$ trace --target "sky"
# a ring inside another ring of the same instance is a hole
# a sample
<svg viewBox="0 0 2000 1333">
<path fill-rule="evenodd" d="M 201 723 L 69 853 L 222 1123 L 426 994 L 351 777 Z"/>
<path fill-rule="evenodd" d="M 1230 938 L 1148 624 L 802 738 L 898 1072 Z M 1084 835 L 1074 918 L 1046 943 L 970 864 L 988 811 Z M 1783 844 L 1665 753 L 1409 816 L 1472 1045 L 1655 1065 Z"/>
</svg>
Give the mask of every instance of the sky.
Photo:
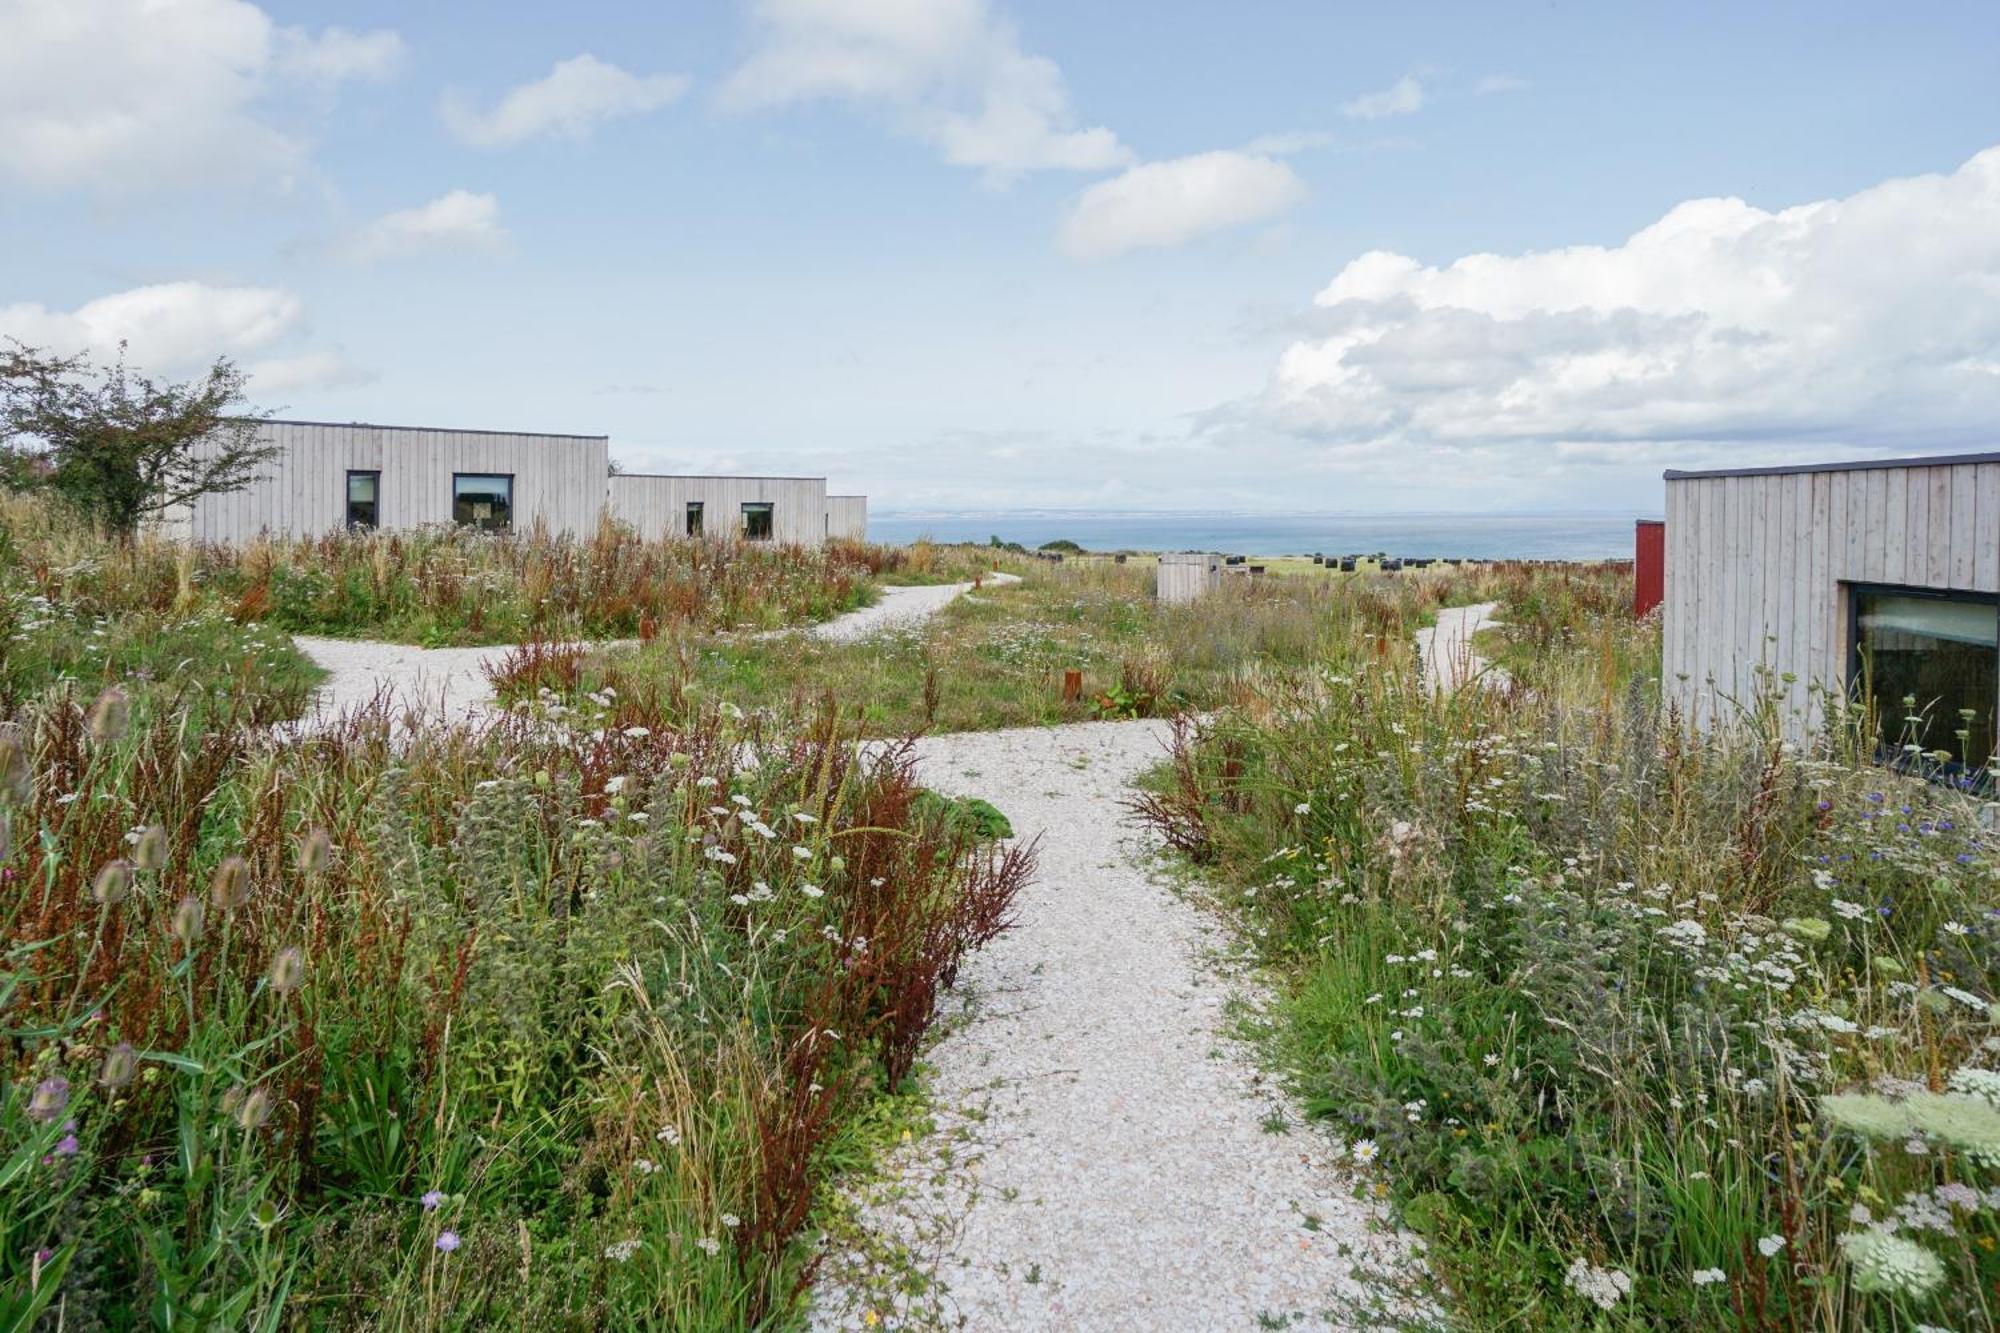
<svg viewBox="0 0 2000 1333">
<path fill-rule="evenodd" d="M 885 510 L 1658 511 L 1661 469 L 2000 449 L 2000 4 L 1334 4 L 1319 0 L 682 0 L 672 3 L 261 3 L 244 0 L 0 0 L 0 333 L 42 348 L 108 355 L 122 338 L 143 370 L 182 377 L 225 355 L 250 369 L 256 405 L 307 419 L 605 434 L 628 470 L 820 474 Z"/>
</svg>

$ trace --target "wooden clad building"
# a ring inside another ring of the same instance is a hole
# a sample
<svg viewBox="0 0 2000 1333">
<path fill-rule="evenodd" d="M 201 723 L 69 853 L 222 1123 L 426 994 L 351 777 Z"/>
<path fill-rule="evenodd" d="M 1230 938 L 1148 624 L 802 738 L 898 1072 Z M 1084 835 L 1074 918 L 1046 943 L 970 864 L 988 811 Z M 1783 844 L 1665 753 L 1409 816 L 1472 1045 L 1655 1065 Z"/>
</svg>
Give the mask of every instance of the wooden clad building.
<svg viewBox="0 0 2000 1333">
<path fill-rule="evenodd" d="M 1883 744 L 1950 754 L 1952 763 L 1977 768 L 1992 756 L 1994 714 L 2000 707 L 2000 453 L 1789 467 L 1667 473 L 1663 678 L 1666 695 L 1699 725 L 1754 697 L 1762 680 L 1779 692 L 1796 735 L 1820 723 L 1820 691 L 1872 694 L 1885 718 Z"/>
<path fill-rule="evenodd" d="M 266 534 L 285 537 L 316 536 L 349 528 L 403 528 L 456 523 L 503 531 L 542 528 L 557 534 L 586 535 L 607 515 L 650 537 L 697 535 L 819 545 L 830 532 L 866 537 L 866 498 L 840 497 L 837 507 L 828 500 L 824 478 L 612 475 L 608 437 L 273 420 L 259 425 L 259 437 L 279 451 L 256 481 L 235 493 L 205 496 L 162 517 L 166 534 L 204 542 L 235 543 Z"/>
<path fill-rule="evenodd" d="M 820 544 L 828 533 L 829 513 L 825 478 L 684 476 L 620 474 L 609 479 L 609 506 L 612 516 L 649 538 L 684 536 L 745 537 L 808 545 Z"/>
</svg>

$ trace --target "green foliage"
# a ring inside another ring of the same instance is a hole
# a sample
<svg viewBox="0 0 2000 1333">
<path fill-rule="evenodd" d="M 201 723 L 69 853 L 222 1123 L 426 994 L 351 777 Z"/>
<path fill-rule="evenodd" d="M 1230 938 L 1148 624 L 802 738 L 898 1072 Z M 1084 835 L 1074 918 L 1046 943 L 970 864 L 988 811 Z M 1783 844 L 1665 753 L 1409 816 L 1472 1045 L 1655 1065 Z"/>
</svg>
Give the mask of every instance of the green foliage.
<svg viewBox="0 0 2000 1333">
<path fill-rule="evenodd" d="M 964 829 L 977 839 L 985 841 L 1013 838 L 1012 825 L 1005 815 L 988 801 L 978 798 L 951 798 L 926 788 L 917 798 L 915 809 L 925 817 L 955 829 Z"/>
<path fill-rule="evenodd" d="M 1457 586 L 1456 597 L 1493 596 L 1561 618 L 1520 638 L 1533 691 L 1471 688 L 1440 697 L 1421 687 L 1407 643 L 1428 599 L 1358 583 L 1333 611 L 1335 648 L 1316 671 L 1266 679 L 1255 698 L 1184 735 L 1175 761 L 1137 800 L 1156 828 L 1222 876 L 1249 935 L 1288 984 L 1274 1049 L 1314 1112 L 1379 1154 L 1382 1183 L 1426 1237 L 1456 1317 L 1476 1328 L 1522 1319 L 1547 1328 L 1990 1327 L 2000 1266 L 1994 998 L 2000 991 L 2000 854 L 1969 799 L 1857 763 L 1871 748 L 1832 700 L 1833 730 L 1805 751 L 1780 742 L 1773 708 L 1760 701 L 1704 739 L 1663 726 L 1655 692 L 1656 635 L 1615 619 L 1616 583 L 1572 571 L 1497 571 Z"/>
<path fill-rule="evenodd" d="M 9 481 L 45 487 L 113 535 L 130 539 L 143 521 L 203 496 L 238 490 L 260 477 L 277 451 L 258 436 L 262 417 L 245 406 L 246 374 L 226 358 L 218 358 L 203 378 L 185 383 L 156 380 L 129 370 L 122 342 L 116 363 L 97 368 L 85 356 L 53 357 L 15 342 L 0 352 L 0 440 L 15 461 L 4 471 Z M 19 453 L 24 440 L 33 448 L 31 465 Z"/>
<path fill-rule="evenodd" d="M 1075 553 L 1080 554 L 1085 549 L 1075 541 L 1067 539 L 1055 539 L 1041 544 L 1038 549 L 1047 552 L 1056 552 L 1068 554 Z"/>
<path fill-rule="evenodd" d="M 1 850 L 0 1027 L 11 1052 L 0 1079 L 0 1314 L 20 1322 L 59 1309 L 66 1326 L 276 1326 L 761 1328 L 796 1324 L 827 1172 L 852 1158 L 878 1096 L 906 1083 L 937 994 L 964 954 L 999 931 L 1030 861 L 989 841 L 997 813 L 977 802 L 929 812 L 906 745 L 859 751 L 852 733 L 825 719 L 777 731 L 706 708 L 672 721 L 642 696 L 585 708 L 561 726 L 510 718 L 487 730 L 394 735 L 389 718 L 367 717 L 288 743 L 232 725 L 203 730 L 176 709 L 127 711 L 58 695 L 40 698 L 0 735 L 0 803 L 13 836 Z"/>
</svg>

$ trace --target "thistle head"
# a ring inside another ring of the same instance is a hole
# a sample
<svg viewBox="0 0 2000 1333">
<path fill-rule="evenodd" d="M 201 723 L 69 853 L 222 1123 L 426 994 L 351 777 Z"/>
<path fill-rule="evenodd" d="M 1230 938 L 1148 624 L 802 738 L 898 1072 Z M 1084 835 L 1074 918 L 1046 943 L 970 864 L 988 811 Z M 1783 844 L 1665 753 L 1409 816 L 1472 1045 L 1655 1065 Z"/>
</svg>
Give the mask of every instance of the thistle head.
<svg viewBox="0 0 2000 1333">
<path fill-rule="evenodd" d="M 125 690 L 116 684 L 105 687 L 90 709 L 87 722 L 89 735 L 94 744 L 105 745 L 121 740 L 128 731 L 130 722 L 130 702 Z"/>
<path fill-rule="evenodd" d="M 94 878 L 92 891 L 94 899 L 101 905 L 110 906 L 122 902 L 130 893 L 134 866 L 132 862 L 122 858 L 117 858 L 103 865 Z"/>
<path fill-rule="evenodd" d="M 25 738 L 18 723 L 0 724 L 0 797 L 17 806 L 28 806 L 33 800 L 33 777 Z"/>
<path fill-rule="evenodd" d="M 170 930 L 173 937 L 185 948 L 191 948 L 203 935 L 205 923 L 205 912 L 200 901 L 191 895 L 181 898 L 171 917 Z"/>
<path fill-rule="evenodd" d="M 234 855 L 225 859 L 217 868 L 212 878 L 209 897 L 212 904 L 220 910 L 233 910 L 248 902 L 251 891 L 251 874 L 248 862 L 243 857 Z"/>
<path fill-rule="evenodd" d="M 287 994 L 299 988 L 304 981 L 306 964 L 302 950 L 295 946 L 289 946 L 274 956 L 268 971 L 267 978 L 270 989 L 280 994 Z"/>
<path fill-rule="evenodd" d="M 98 1079 L 99 1085 L 111 1089 L 120 1088 L 131 1082 L 137 1071 L 137 1055 L 130 1043 L 119 1043 L 106 1053 Z"/>
<path fill-rule="evenodd" d="M 167 834 L 162 825 L 152 824 L 143 829 L 134 844 L 133 863 L 137 870 L 151 872 L 161 870 L 166 863 L 168 848 Z"/>
<path fill-rule="evenodd" d="M 296 867 L 300 876 L 307 879 L 315 879 L 324 871 L 331 861 L 333 848 L 330 836 L 323 828 L 314 828 L 306 836 L 299 846 L 296 859 Z"/>
</svg>

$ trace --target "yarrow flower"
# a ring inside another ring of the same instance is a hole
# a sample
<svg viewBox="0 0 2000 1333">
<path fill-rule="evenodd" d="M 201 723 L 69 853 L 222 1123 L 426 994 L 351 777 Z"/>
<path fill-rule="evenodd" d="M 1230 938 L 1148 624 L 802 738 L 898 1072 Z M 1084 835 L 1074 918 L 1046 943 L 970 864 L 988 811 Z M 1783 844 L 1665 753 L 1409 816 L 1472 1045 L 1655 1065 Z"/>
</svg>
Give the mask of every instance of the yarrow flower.
<svg viewBox="0 0 2000 1333">
<path fill-rule="evenodd" d="M 637 1236 L 608 1245 L 603 1252 L 605 1257 L 619 1263 L 628 1262 L 642 1246 L 642 1242 Z"/>
<path fill-rule="evenodd" d="M 1785 1246 L 1786 1242 L 1785 1237 L 1779 1233 L 1758 1238 L 1757 1245 L 1760 1254 L 1767 1258 L 1775 1257 Z"/>
<path fill-rule="evenodd" d="M 1726 1281 L 1726 1275 L 1722 1269 L 1716 1268 L 1695 1270 L 1692 1275 L 1692 1284 L 1699 1287 L 1721 1283 Z"/>
<path fill-rule="evenodd" d="M 1600 1268 L 1580 1257 L 1572 1261 L 1567 1274 L 1567 1284 L 1601 1309 L 1608 1310 L 1616 1306 L 1631 1289 L 1631 1278 L 1621 1270 L 1613 1268 Z"/>
<path fill-rule="evenodd" d="M 721 1242 L 715 1238 L 705 1236 L 700 1238 L 695 1242 L 697 1247 L 710 1256 L 719 1254 L 721 1247 Z"/>
</svg>

